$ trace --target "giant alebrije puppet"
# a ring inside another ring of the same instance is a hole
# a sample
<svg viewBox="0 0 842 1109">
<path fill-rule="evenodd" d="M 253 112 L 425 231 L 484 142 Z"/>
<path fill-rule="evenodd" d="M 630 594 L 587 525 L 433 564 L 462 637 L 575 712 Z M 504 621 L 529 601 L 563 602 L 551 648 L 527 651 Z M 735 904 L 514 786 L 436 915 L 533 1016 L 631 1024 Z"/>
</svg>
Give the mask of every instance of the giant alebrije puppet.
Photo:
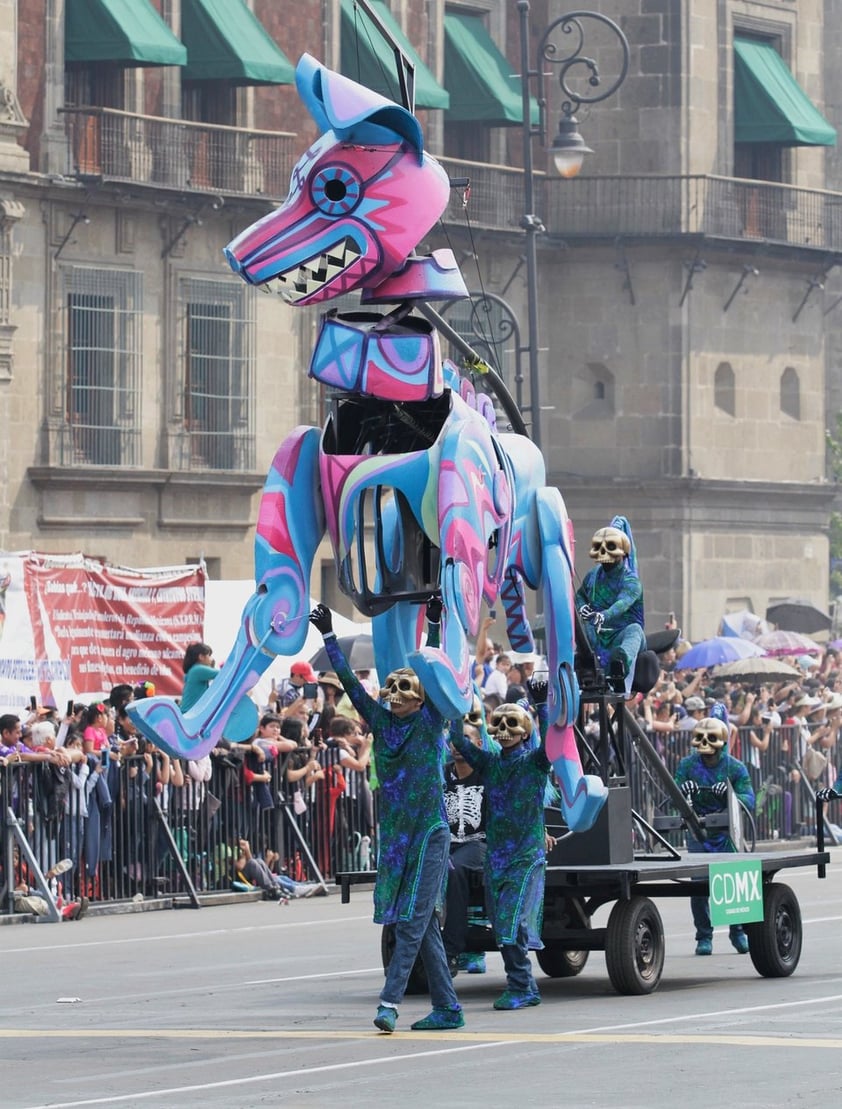
<svg viewBox="0 0 842 1109">
<path fill-rule="evenodd" d="M 298 654 L 307 638 L 311 565 L 326 530 L 331 539 L 341 588 L 372 621 L 377 670 L 382 676 L 408 665 L 417 675 L 430 699 L 447 718 L 459 718 L 472 707 L 471 636 L 478 631 L 481 603 L 503 602 L 510 644 L 520 652 L 534 649 L 525 607 L 525 588 L 541 591 L 546 619 L 551 718 L 545 745 L 560 784 L 564 814 L 574 831 L 591 827 L 605 799 L 605 787 L 598 777 L 583 775 L 573 732 L 579 692 L 573 669 L 572 531 L 562 496 L 546 485 L 543 457 L 526 435 L 497 432 L 493 403 L 448 361 L 442 362 L 437 331 L 415 308 L 420 303 L 468 295 L 451 251 L 441 250 L 420 258 L 413 252 L 449 204 L 450 182 L 441 165 L 424 151 L 421 127 L 411 112 L 303 55 L 295 71 L 298 92 L 322 133 L 293 169 L 289 195 L 280 207 L 238 235 L 224 251 L 232 267 L 247 283 L 276 289 L 290 305 L 312 305 L 361 289 L 364 311 L 324 315 L 308 373 L 329 389 L 329 414 L 324 428 L 297 426 L 276 452 L 261 500 L 256 535 L 256 591 L 244 609 L 239 636 L 206 694 L 183 715 L 167 700 L 151 698 L 132 708 L 139 729 L 174 755 L 197 758 L 215 746 L 236 706 L 276 656 Z M 421 645 L 424 603 L 432 593 L 442 596 L 441 648 Z M 364 541 L 373 538 L 373 574 L 365 558 Z"/>
</svg>

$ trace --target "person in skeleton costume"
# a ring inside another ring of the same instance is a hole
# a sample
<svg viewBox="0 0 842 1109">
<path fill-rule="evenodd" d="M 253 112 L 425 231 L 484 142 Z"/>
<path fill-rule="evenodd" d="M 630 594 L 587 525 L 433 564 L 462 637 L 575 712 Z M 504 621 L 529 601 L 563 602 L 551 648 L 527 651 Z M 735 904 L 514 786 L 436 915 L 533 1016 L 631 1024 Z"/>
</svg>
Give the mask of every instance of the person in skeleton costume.
<svg viewBox="0 0 842 1109">
<path fill-rule="evenodd" d="M 467 952 L 465 948 L 472 873 L 483 871 L 486 851 L 486 816 L 485 789 L 478 772 L 470 766 L 459 751 L 451 745 L 452 760 L 446 764 L 444 771 L 444 798 L 451 836 L 446 898 L 445 920 L 442 933 L 450 971 L 454 976 L 459 969 L 472 973 L 485 973 L 485 952 Z M 475 746 L 482 747 L 483 742 L 479 728 L 471 721 L 477 712 L 483 713 L 476 697 L 474 707 L 465 717 L 464 734 Z"/>
<path fill-rule="evenodd" d="M 637 656 L 645 647 L 643 591 L 638 572 L 636 552 L 628 519 L 622 516 L 615 516 L 608 527 L 599 529 L 592 538 L 589 555 L 597 564 L 585 577 L 576 594 L 576 605 L 590 644 L 602 667 L 608 671 L 611 687 L 618 692 L 630 692 Z"/>
<path fill-rule="evenodd" d="M 750 811 L 754 810 L 755 798 L 748 769 L 741 761 L 728 754 L 726 749 L 729 736 L 728 724 L 712 716 L 700 720 L 694 729 L 691 741 L 694 751 L 680 761 L 675 773 L 675 780 L 685 797 L 700 816 L 727 810 L 728 781 L 738 798 Z M 711 925 L 708 899 L 707 895 L 691 897 L 691 909 L 696 931 L 696 955 L 712 955 L 713 929 Z M 689 852 L 733 852 L 737 850 L 726 831 L 713 830 L 702 843 L 687 832 L 687 847 Z M 748 938 L 741 926 L 731 926 L 729 933 L 730 941 L 739 954 L 746 954 L 749 949 Z"/>
<path fill-rule="evenodd" d="M 504 704 L 493 710 L 488 719 L 488 734 L 501 745 L 499 752 L 478 750 L 464 734 L 464 722 L 453 722 L 450 742 L 478 772 L 485 786 L 488 809 L 487 823 L 486 882 L 492 922 L 507 974 L 507 989 L 494 1003 L 494 1009 L 512 1010 L 540 1004 L 541 999 L 527 952 L 544 947 L 540 938 L 546 859 L 545 832 L 543 814 L 545 788 L 550 768 L 542 740 L 546 724 L 547 682 L 532 678 L 529 685 L 534 700 L 544 705 L 541 718 L 542 743 L 531 750 L 526 746 L 534 727 L 530 713 L 517 704 Z"/>
<path fill-rule="evenodd" d="M 333 632 L 331 611 L 322 604 L 311 611 L 309 619 L 322 634 L 331 664 L 358 713 L 369 723 L 379 782 L 380 847 L 374 895 L 374 923 L 395 925 L 395 946 L 373 1024 L 383 1032 L 393 1033 L 412 968 L 419 953 L 424 962 L 433 1009 L 429 1015 L 411 1025 L 412 1029 L 450 1030 L 464 1026 L 464 1017 L 453 987 L 436 912 L 444 894 L 451 835 L 444 806 L 443 777 L 446 720 L 426 698 L 423 687 L 414 671 L 405 667 L 389 674 L 380 692 L 381 702 L 371 697 L 350 668 Z M 428 644 L 437 645 L 442 602 L 434 598 L 427 604 Z"/>
</svg>

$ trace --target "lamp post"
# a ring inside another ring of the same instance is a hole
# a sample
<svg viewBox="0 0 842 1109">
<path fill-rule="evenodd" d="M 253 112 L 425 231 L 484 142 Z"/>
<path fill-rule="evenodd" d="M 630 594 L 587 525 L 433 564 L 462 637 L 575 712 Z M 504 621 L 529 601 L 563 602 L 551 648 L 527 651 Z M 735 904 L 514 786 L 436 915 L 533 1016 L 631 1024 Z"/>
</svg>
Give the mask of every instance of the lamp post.
<svg viewBox="0 0 842 1109">
<path fill-rule="evenodd" d="M 538 43 L 535 68 L 529 65 L 529 0 L 518 0 L 521 51 L 524 184 L 524 214 L 520 222 L 526 237 L 526 257 L 529 381 L 532 439 L 541 450 L 538 303 L 537 236 L 546 230 L 535 210 L 535 199 L 532 139 L 538 135 L 546 147 L 548 106 L 545 89 L 546 65 L 557 67 L 557 75 L 562 95 L 559 129 L 551 145 L 554 165 L 559 175 L 568 178 L 578 175 L 585 154 L 592 153 L 579 132 L 575 113 L 581 106 L 597 103 L 613 95 L 627 76 L 630 50 L 628 40 L 618 25 L 603 15 L 589 11 L 575 11 L 559 16 L 548 25 Z M 604 89 L 596 61 L 583 53 L 586 29 L 594 26 L 605 28 L 616 41 L 620 51 L 619 74 Z M 537 81 L 539 121 L 536 127 L 531 124 L 531 78 Z M 558 42 L 566 35 L 573 36 L 571 49 L 561 50 Z M 583 76 L 584 68 L 587 88 L 581 90 L 570 83 Z"/>
</svg>

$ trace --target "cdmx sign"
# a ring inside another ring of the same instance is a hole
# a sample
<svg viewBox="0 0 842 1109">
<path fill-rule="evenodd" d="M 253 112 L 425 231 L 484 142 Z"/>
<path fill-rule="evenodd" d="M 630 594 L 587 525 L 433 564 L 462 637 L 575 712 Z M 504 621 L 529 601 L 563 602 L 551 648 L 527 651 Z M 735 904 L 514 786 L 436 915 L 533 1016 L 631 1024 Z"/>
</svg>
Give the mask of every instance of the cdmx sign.
<svg viewBox="0 0 842 1109">
<path fill-rule="evenodd" d="M 736 925 L 763 920 L 763 899 L 762 866 L 760 860 L 741 860 L 713 862 L 709 865 L 709 891 L 711 921 L 713 925 Z"/>
</svg>

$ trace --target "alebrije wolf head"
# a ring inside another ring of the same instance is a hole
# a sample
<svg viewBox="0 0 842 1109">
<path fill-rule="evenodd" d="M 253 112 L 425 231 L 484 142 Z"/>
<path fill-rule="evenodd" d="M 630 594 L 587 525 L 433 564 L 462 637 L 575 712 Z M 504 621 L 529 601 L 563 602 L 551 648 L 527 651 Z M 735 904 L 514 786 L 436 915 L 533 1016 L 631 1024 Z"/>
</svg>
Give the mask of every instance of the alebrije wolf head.
<svg viewBox="0 0 842 1109">
<path fill-rule="evenodd" d="M 443 168 L 424 151 L 421 127 L 412 112 L 324 66 L 305 53 L 296 68 L 296 84 L 301 97 L 323 134 L 300 159 L 292 172 L 289 195 L 280 207 L 241 233 L 224 250 L 232 269 L 252 285 L 272 284 L 289 303 L 305 305 L 327 300 L 358 289 L 373 289 L 400 268 L 444 211 L 449 199 L 449 180 Z"/>
</svg>

